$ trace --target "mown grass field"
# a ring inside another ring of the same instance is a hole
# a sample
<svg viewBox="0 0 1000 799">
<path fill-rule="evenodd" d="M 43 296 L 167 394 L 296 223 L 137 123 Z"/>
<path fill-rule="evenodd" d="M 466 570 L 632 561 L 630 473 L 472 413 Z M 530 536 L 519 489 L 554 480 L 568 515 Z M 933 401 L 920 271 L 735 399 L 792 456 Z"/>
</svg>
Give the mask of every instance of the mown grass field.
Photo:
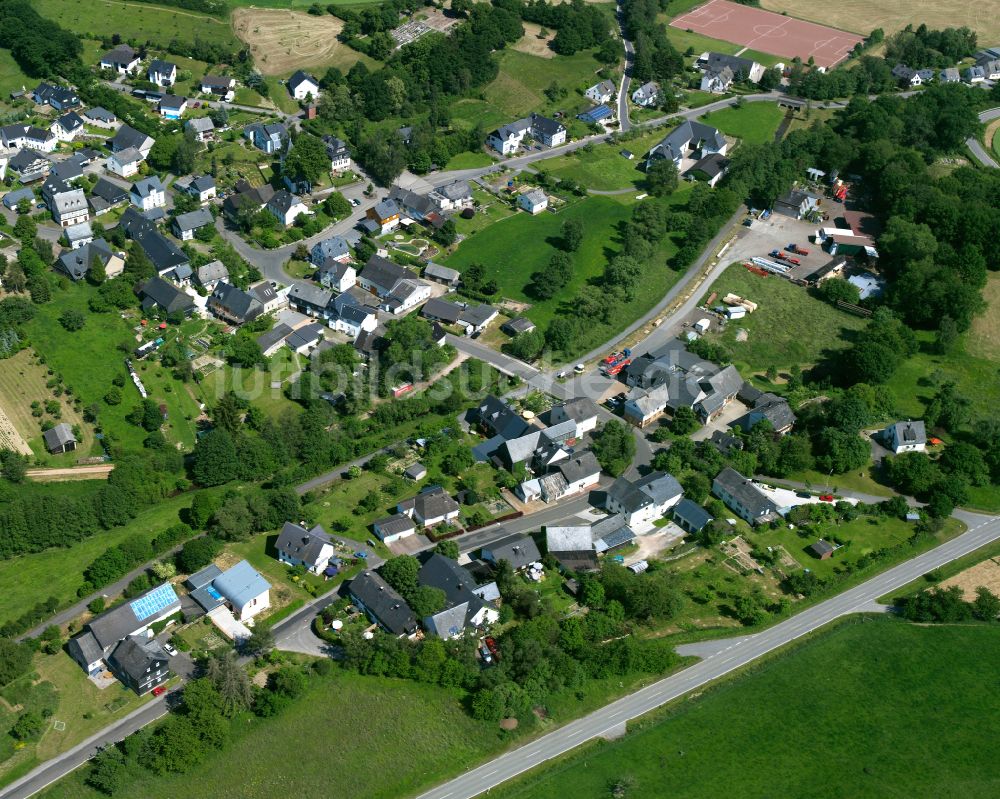
<svg viewBox="0 0 1000 799">
<path fill-rule="evenodd" d="M 196 38 L 223 45 L 237 51 L 241 46 L 227 19 L 222 19 L 179 8 L 171 8 L 143 3 L 130 3 L 125 0 L 89 0 L 85 4 L 74 0 L 34 0 L 33 4 L 40 14 L 81 35 L 99 38 L 117 33 L 123 38 L 150 42 L 158 46 L 166 46 L 173 38 L 192 43 Z"/>
<path fill-rule="evenodd" d="M 305 693 L 276 718 L 239 720 L 240 736 L 219 753 L 211 753 L 205 764 L 186 774 L 157 777 L 144 772 L 115 795 L 122 799 L 156 796 L 201 796 L 222 799 L 272 799 L 276 796 L 321 796 L 327 799 L 397 799 L 469 767 L 500 745 L 499 732 L 471 719 L 462 708 L 456 694 L 437 687 L 400 680 L 364 677 L 336 670 L 330 678 L 315 679 Z M 84 785 L 85 769 L 78 770 L 41 794 L 48 799 L 97 799 L 103 795 Z"/>
<path fill-rule="evenodd" d="M 100 532 L 70 547 L 49 549 L 42 552 L 18 556 L 0 561 L 0 587 L 4 600 L 0 608 L 0 624 L 16 618 L 39 602 L 51 596 L 56 596 L 62 606 L 68 606 L 77 600 L 77 590 L 83 582 L 82 571 L 106 549 L 135 534 L 151 539 L 168 527 L 178 522 L 181 509 L 190 507 L 192 495 L 181 495 L 163 501 L 150 508 L 143 510 L 126 526 Z M 76 483 L 52 484 L 52 490 L 64 496 L 67 491 L 95 492 L 102 485 L 102 481 L 83 481 Z M 38 492 L 47 487 L 32 487 Z"/>
<path fill-rule="evenodd" d="M 786 796 L 807 797 L 994 797 L 1000 790 L 1000 762 L 982 749 L 1000 708 L 1000 699 L 987 675 L 1000 656 L 1000 626 L 919 627 L 881 618 L 863 623 L 846 623 L 754 668 L 743 676 L 674 705 L 669 711 L 652 717 L 619 742 L 595 744 L 492 794 L 503 799 L 551 799 L 610 796 L 608 785 L 624 779 L 628 799 Z"/>
<path fill-rule="evenodd" d="M 606 191 L 630 188 L 642 190 L 644 181 L 643 160 L 650 149 L 667 135 L 673 126 L 665 126 L 633 139 L 616 143 L 598 144 L 588 148 L 582 148 L 570 154 L 546 160 L 543 167 L 547 172 L 560 178 L 570 178 L 591 189 Z M 634 157 L 631 161 L 620 154 L 624 150 L 631 152 Z"/>
<path fill-rule="evenodd" d="M 32 82 L 32 79 L 23 73 L 9 50 L 0 48 L 0 102 L 7 102 L 11 92 L 20 90 L 24 88 L 29 91 L 36 85 L 37 81 Z"/>
<path fill-rule="evenodd" d="M 863 328 L 866 320 L 843 312 L 811 295 L 808 290 L 776 277 L 761 278 L 737 264 L 733 264 L 704 294 L 706 298 L 712 291 L 718 294 L 716 304 L 721 304 L 721 298 L 731 292 L 758 303 L 758 309 L 740 320 L 728 322 L 724 332 L 709 335 L 725 344 L 733 354 L 734 361 L 742 370 L 763 371 L 772 365 L 784 370 L 796 364 L 803 367 L 821 360 L 827 352 L 849 346 L 844 333 Z M 747 331 L 747 340 L 742 342 L 736 340 L 739 329 Z"/>
<path fill-rule="evenodd" d="M 718 129 L 723 133 L 747 143 L 756 144 L 773 141 L 775 133 L 784 117 L 784 112 L 773 102 L 749 102 L 740 107 L 732 107 L 713 112 L 703 117 L 701 121 Z"/>
</svg>

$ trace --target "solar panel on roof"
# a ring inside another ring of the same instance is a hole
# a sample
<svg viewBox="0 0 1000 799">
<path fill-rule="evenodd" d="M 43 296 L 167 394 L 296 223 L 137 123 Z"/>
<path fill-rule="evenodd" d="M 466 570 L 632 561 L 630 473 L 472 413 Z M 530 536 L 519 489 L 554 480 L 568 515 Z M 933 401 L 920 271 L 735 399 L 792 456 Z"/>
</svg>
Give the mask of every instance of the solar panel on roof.
<svg viewBox="0 0 1000 799">
<path fill-rule="evenodd" d="M 170 584 L 164 584 L 130 603 L 130 605 L 138 620 L 142 621 L 160 612 L 178 600 L 173 588 Z"/>
</svg>

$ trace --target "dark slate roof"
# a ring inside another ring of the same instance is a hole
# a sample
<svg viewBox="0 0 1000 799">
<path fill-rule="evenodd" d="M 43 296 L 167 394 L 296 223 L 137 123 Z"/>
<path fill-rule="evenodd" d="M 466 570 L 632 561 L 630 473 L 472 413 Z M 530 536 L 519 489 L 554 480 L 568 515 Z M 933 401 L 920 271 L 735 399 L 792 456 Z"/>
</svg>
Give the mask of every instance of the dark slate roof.
<svg viewBox="0 0 1000 799">
<path fill-rule="evenodd" d="M 814 554 L 821 557 L 834 551 L 834 547 L 827 541 L 820 539 L 811 545 L 810 548 Z"/>
<path fill-rule="evenodd" d="M 687 498 L 683 498 L 673 509 L 674 518 L 683 520 L 695 531 L 699 531 L 707 524 L 713 520 L 713 518 L 704 507 Z"/>
<path fill-rule="evenodd" d="M 735 76 L 742 75 L 744 79 L 748 77 L 756 62 L 751 59 L 743 58 L 737 56 L 715 52 L 709 52 L 706 64 L 707 71 L 720 71 L 724 68 L 729 68 Z"/>
<path fill-rule="evenodd" d="M 526 422 L 503 401 L 492 395 L 488 395 L 483 401 L 478 410 L 478 416 L 480 421 L 506 440 L 514 439 L 522 436 L 529 426 Z"/>
<path fill-rule="evenodd" d="M 51 451 L 67 444 L 76 442 L 77 440 L 72 431 L 71 425 L 64 422 L 56 425 L 43 433 L 43 437 L 46 447 Z"/>
<path fill-rule="evenodd" d="M 157 640 L 136 636 L 130 636 L 116 646 L 109 659 L 109 665 L 114 669 L 129 676 L 136 683 L 142 682 L 149 669 L 154 667 L 159 663 L 168 663 L 169 657 Z"/>
<path fill-rule="evenodd" d="M 160 608 L 154 616 L 160 616 L 180 609 L 180 603 L 169 584 L 165 584 L 144 593 L 131 601 L 127 601 L 101 614 L 88 622 L 86 627 L 94 636 L 98 644 L 105 650 L 112 645 L 147 626 L 150 615 L 140 620 L 137 608 L 142 608 L 142 602 L 153 594 L 164 595 L 166 601 L 156 606 Z"/>
<path fill-rule="evenodd" d="M 595 456 L 591 451 L 587 450 L 572 458 L 558 463 L 556 469 L 561 473 L 568 483 L 572 483 L 576 481 L 600 472 L 600 466 Z"/>
<path fill-rule="evenodd" d="M 39 162 L 48 162 L 49 160 L 42 154 L 29 148 L 23 148 L 9 160 L 8 166 L 12 171 L 20 173 Z"/>
<path fill-rule="evenodd" d="M 725 142 L 724 136 L 716 129 L 703 123 L 693 120 L 687 120 L 682 123 L 650 150 L 650 158 L 660 157 L 675 160 L 681 156 L 685 148 L 689 143 L 696 144 L 703 142 L 711 143 L 716 149 L 721 149 Z"/>
<path fill-rule="evenodd" d="M 415 530 L 415 526 L 412 520 L 406 514 L 398 513 L 386 518 L 377 520 L 373 523 L 373 527 L 378 527 L 382 535 L 387 536 L 410 532 Z"/>
<path fill-rule="evenodd" d="M 160 273 L 188 264 L 188 258 L 178 246 L 155 229 L 142 230 L 133 236 L 140 245 L 147 256 Z"/>
<path fill-rule="evenodd" d="M 88 118 L 110 123 L 116 121 L 117 119 L 116 115 L 102 107 L 99 106 L 86 110 L 83 115 Z"/>
<path fill-rule="evenodd" d="M 319 524 L 310 530 L 291 522 L 286 522 L 279 534 L 275 545 L 277 549 L 305 562 L 315 564 L 321 556 L 323 548 L 332 542 L 330 536 Z"/>
<path fill-rule="evenodd" d="M 148 72 L 157 72 L 163 74 L 168 74 L 176 68 L 176 64 L 159 59 L 153 59 L 150 63 Z"/>
<path fill-rule="evenodd" d="M 318 86 L 319 82 L 312 76 L 302 70 L 298 70 L 289 78 L 288 83 L 289 87 L 294 91 L 301 83 L 308 81 Z"/>
<path fill-rule="evenodd" d="M 58 118 L 57 123 L 65 130 L 69 132 L 83 128 L 84 123 L 80 116 L 74 112 L 70 112 Z"/>
<path fill-rule="evenodd" d="M 113 152 L 117 152 L 131 148 L 141 149 L 141 147 L 150 137 L 126 124 L 123 124 L 118 130 L 111 141 L 111 147 Z"/>
<path fill-rule="evenodd" d="M 541 560 L 541 556 L 535 541 L 529 536 L 515 534 L 499 540 L 484 549 L 484 553 L 489 552 L 491 561 L 496 562 L 507 560 L 515 570 L 522 568 L 533 562 Z"/>
<path fill-rule="evenodd" d="M 335 259 L 350 255 L 350 251 L 348 243 L 342 236 L 332 236 L 316 243 L 312 248 L 310 252 L 310 259 L 314 265 L 320 266 L 328 259 Z"/>
<path fill-rule="evenodd" d="M 222 571 L 218 566 L 212 563 L 189 576 L 185 582 L 185 586 L 192 590 L 208 585 L 217 577 L 221 575 Z"/>
<path fill-rule="evenodd" d="M 314 322 L 296 329 L 287 337 L 287 343 L 292 349 L 297 350 L 304 346 L 312 346 L 323 339 L 323 335 L 324 325 L 318 322 Z"/>
<path fill-rule="evenodd" d="M 414 274 L 409 270 L 377 255 L 372 255 L 363 268 L 360 276 L 369 281 L 386 293 L 390 292 L 400 280 L 413 278 Z"/>
<path fill-rule="evenodd" d="M 537 114 L 532 114 L 530 118 L 532 129 L 537 131 L 543 135 L 550 136 L 565 130 L 564 126 L 556 120 Z"/>
<path fill-rule="evenodd" d="M 179 311 L 189 312 L 194 306 L 194 301 L 190 296 L 160 277 L 154 277 L 145 284 L 140 290 L 140 294 L 144 297 L 143 304 L 144 309 L 157 305 L 162 308 L 168 313 Z"/>
<path fill-rule="evenodd" d="M 305 284 L 296 283 L 291 288 L 288 295 L 289 301 L 294 303 L 299 302 L 317 308 L 325 309 L 330 302 L 333 296 L 332 292 L 326 289 L 316 286 Z"/>
<path fill-rule="evenodd" d="M 110 247 L 105 240 L 100 238 L 92 241 L 75 250 L 71 250 L 60 255 L 57 266 L 74 280 L 80 280 L 85 276 L 95 261 L 99 260 L 102 264 L 106 265 L 112 254 Z"/>
<path fill-rule="evenodd" d="M 185 105 L 188 100 L 184 97 L 180 97 L 170 94 L 165 94 L 160 100 L 160 106 L 173 109 L 179 109 Z"/>
<path fill-rule="evenodd" d="M 367 571 L 360 574 L 350 583 L 349 590 L 350 595 L 363 605 L 378 622 L 390 632 L 399 635 L 415 633 L 417 629 L 417 620 L 412 610 L 400 594 L 375 572 Z"/>
<path fill-rule="evenodd" d="M 259 301 L 252 295 L 225 281 L 220 281 L 214 289 L 209 301 L 210 306 L 221 308 L 229 315 L 242 322 L 247 322 L 257 317 L 263 312 L 263 308 Z"/>
<path fill-rule="evenodd" d="M 287 213 L 293 206 L 302 202 L 300 198 L 284 189 L 279 189 L 271 198 L 268 202 L 269 207 L 278 211 L 283 215 Z"/>
<path fill-rule="evenodd" d="M 178 215 L 175 219 L 175 224 L 180 231 L 193 230 L 204 226 L 214 224 L 214 219 L 211 213 L 206 209 L 197 209 L 190 212 Z"/>
<path fill-rule="evenodd" d="M 91 192 L 92 196 L 96 196 L 102 198 L 110 205 L 114 205 L 128 200 L 128 196 L 129 190 L 106 178 L 102 177 L 97 182 Z"/>
<path fill-rule="evenodd" d="M 455 304 L 447 301 L 443 299 L 434 297 L 428 300 L 424 305 L 420 313 L 426 317 L 443 321 L 447 323 L 454 323 L 458 321 L 462 312 L 462 308 Z"/>
<path fill-rule="evenodd" d="M 257 342 L 263 351 L 266 351 L 276 344 L 285 340 L 294 330 L 286 324 L 282 323 L 276 326 L 272 329 L 263 333 L 257 338 Z"/>
<path fill-rule="evenodd" d="M 746 478 L 734 469 L 727 467 L 715 477 L 714 483 L 723 489 L 743 506 L 752 516 L 757 517 L 777 510 L 777 506 Z"/>
<path fill-rule="evenodd" d="M 477 586 L 471 574 L 454 560 L 438 553 L 432 553 L 419 569 L 418 580 L 421 585 L 428 586 L 440 589 L 445 593 L 448 604 L 453 605 L 466 601 L 475 596 L 473 592 Z"/>
</svg>

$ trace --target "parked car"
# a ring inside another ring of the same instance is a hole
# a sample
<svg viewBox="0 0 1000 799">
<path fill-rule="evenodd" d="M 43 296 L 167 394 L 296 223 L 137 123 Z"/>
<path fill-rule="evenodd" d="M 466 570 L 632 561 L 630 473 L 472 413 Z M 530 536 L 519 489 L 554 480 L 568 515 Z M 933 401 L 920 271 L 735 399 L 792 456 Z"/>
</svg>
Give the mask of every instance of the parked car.
<svg viewBox="0 0 1000 799">
<path fill-rule="evenodd" d="M 168 655 L 172 657 L 177 655 L 177 650 L 174 646 L 169 643 L 164 643 L 163 648 L 167 653 Z"/>
<path fill-rule="evenodd" d="M 831 494 L 824 494 L 820 495 L 819 499 L 824 502 L 833 502 L 835 497 Z"/>
<path fill-rule="evenodd" d="M 585 370 L 585 365 L 579 362 L 574 368 L 574 372 L 577 374 L 583 374 Z"/>
<path fill-rule="evenodd" d="M 159 685 L 152 689 L 152 694 L 157 697 L 161 696 L 167 691 L 167 687 L 163 685 Z"/>
</svg>

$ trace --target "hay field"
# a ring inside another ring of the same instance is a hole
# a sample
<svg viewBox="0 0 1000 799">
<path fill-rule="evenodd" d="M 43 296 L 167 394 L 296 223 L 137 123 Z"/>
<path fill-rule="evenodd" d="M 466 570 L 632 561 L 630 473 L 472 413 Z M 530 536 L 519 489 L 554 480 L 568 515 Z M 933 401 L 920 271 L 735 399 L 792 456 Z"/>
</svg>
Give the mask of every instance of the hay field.
<svg viewBox="0 0 1000 799">
<path fill-rule="evenodd" d="M 1000 558 L 990 558 L 965 570 L 942 582 L 939 587 L 946 588 L 953 586 L 959 586 L 962 590 L 965 601 L 975 600 L 977 587 L 985 587 L 996 595 L 1000 595 Z"/>
<path fill-rule="evenodd" d="M 527 54 L 552 59 L 556 54 L 549 46 L 555 35 L 555 31 L 549 30 L 546 37 L 539 36 L 543 28 L 538 24 L 525 22 L 523 24 L 525 35 L 510 48 Z"/>
<path fill-rule="evenodd" d="M 987 311 L 975 317 L 970 331 L 966 338 L 966 349 L 971 355 L 996 361 L 1000 361 L 1000 274 L 992 273 L 989 277 L 986 285 L 983 290 L 982 295 L 987 304 Z"/>
<path fill-rule="evenodd" d="M 981 45 L 990 46 L 1000 43 L 1000 16 L 994 3 L 970 3 L 958 0 L 840 0 L 836 3 L 817 3 L 806 0 L 761 0 L 761 6 L 769 11 L 786 12 L 791 16 L 866 35 L 876 28 L 882 28 L 888 36 L 911 23 L 916 26 L 923 22 L 933 29 L 965 26 L 977 31 Z"/>
<path fill-rule="evenodd" d="M 249 46 L 258 68 L 265 75 L 286 75 L 296 70 L 329 66 L 348 67 L 360 59 L 360 55 L 336 39 L 343 28 L 343 22 L 331 15 L 315 16 L 290 10 L 274 9 L 239 8 L 232 11 L 232 24 L 237 36 Z"/>
</svg>

